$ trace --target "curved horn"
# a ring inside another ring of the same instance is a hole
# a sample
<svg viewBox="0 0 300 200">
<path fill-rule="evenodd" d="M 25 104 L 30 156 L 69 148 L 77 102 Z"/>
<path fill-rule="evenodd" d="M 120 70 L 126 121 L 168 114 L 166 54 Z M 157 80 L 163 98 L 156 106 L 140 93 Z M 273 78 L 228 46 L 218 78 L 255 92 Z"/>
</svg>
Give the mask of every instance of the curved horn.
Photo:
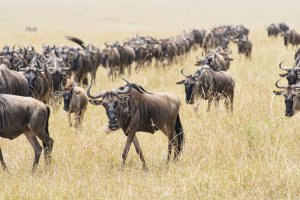
<svg viewBox="0 0 300 200">
<path fill-rule="evenodd" d="M 107 91 L 102 92 L 99 94 L 95 96 L 93 96 L 90 94 L 90 90 L 94 83 L 95 82 L 92 82 L 87 91 L 87 96 L 92 99 L 96 99 L 104 96 L 107 94 Z"/>
<path fill-rule="evenodd" d="M 124 78 L 121 78 L 129 85 L 131 85 L 131 83 Z"/>
<path fill-rule="evenodd" d="M 200 59 L 198 54 L 196 57 L 197 60 L 201 60 L 201 57 Z"/>
<path fill-rule="evenodd" d="M 181 70 L 181 74 L 186 77 L 189 77 L 183 73 L 184 68 L 182 69 Z"/>
<path fill-rule="evenodd" d="M 113 94 L 114 93 L 117 93 L 118 95 L 121 94 L 127 94 L 129 91 L 130 93 L 130 91 L 132 87 L 132 86 L 127 80 L 126 82 L 128 83 L 124 89 L 123 90 L 117 89 L 112 89 Z"/>
<path fill-rule="evenodd" d="M 203 50 L 202 52 L 202 56 L 204 57 L 205 56 L 205 52 Z"/>
<path fill-rule="evenodd" d="M 283 61 L 279 64 L 279 68 L 286 71 L 290 71 L 291 70 L 287 68 L 283 68 L 282 65 L 282 64 L 284 61 Z"/>
<path fill-rule="evenodd" d="M 279 86 L 278 83 L 281 79 L 280 78 L 277 82 L 276 80 L 275 86 L 280 89 L 286 89 L 288 87 Z"/>
</svg>

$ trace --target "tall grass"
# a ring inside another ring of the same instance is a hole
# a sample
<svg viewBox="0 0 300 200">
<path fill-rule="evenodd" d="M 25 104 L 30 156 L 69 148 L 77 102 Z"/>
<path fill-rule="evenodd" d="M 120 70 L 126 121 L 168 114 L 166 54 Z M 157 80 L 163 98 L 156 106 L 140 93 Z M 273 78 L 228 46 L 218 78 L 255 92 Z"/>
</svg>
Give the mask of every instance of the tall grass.
<svg viewBox="0 0 300 200">
<path fill-rule="evenodd" d="M 268 39 L 264 30 L 251 30 L 251 39 L 253 43 L 253 53 L 251 62 L 239 56 L 235 45 L 231 44 L 234 60 L 229 70 L 236 82 L 233 115 L 226 113 L 222 101 L 219 109 L 213 108 L 210 113 L 206 113 L 207 102 L 202 101 L 198 112 L 194 112 L 193 106 L 184 104 L 184 87 L 174 83 L 183 78 L 179 70 L 184 67 L 189 74 L 195 71 L 194 63 L 196 55 L 201 54 L 201 50 L 194 51 L 179 60 L 178 64 L 166 68 L 146 67 L 137 74 L 125 75 L 128 80 L 140 84 L 148 91 L 165 91 L 181 97 L 180 113 L 186 137 L 184 152 L 178 162 L 166 165 L 167 151 L 167 138 L 159 131 L 153 135 L 148 133 L 137 133 L 149 170 L 144 173 L 139 159 L 133 148 L 130 150 L 125 169 L 121 169 L 121 155 L 127 137 L 120 131 L 105 134 L 102 126 L 107 124 L 107 118 L 103 107 L 89 105 L 83 121 L 83 129 L 77 134 L 73 128 L 68 127 L 67 116 L 62 108 L 50 117 L 50 135 L 54 139 L 53 164 L 50 169 L 46 169 L 44 159 L 41 160 L 36 174 L 32 175 L 30 170 L 34 156 L 32 148 L 23 135 L 12 141 L 0 139 L 1 145 L 5 160 L 10 170 L 9 174 L 0 171 L 0 199 L 167 199 L 276 199 L 287 198 L 296 199 L 300 197 L 300 155 L 299 151 L 300 139 L 299 132 L 300 128 L 299 117 L 285 118 L 283 97 L 275 97 L 271 106 L 272 91 L 279 72 L 278 64 L 284 59 L 287 65 L 292 65 L 294 49 L 284 49 L 282 39 Z M 1 38 L 1 44 L 32 44 L 40 48 L 43 42 L 73 45 L 62 37 L 67 33 L 58 33 L 52 34 L 39 32 L 35 34 L 4 33 Z M 99 34 L 101 33 L 81 32 L 75 34 L 87 41 L 93 41 L 97 46 L 107 40 L 125 39 L 134 33 L 128 32 Z M 120 79 L 114 82 L 108 82 L 105 70 L 100 67 L 97 76 L 97 83 L 93 88 L 93 93 L 118 87 L 126 84 Z M 150 35 L 164 36 L 175 34 L 154 32 Z"/>
</svg>

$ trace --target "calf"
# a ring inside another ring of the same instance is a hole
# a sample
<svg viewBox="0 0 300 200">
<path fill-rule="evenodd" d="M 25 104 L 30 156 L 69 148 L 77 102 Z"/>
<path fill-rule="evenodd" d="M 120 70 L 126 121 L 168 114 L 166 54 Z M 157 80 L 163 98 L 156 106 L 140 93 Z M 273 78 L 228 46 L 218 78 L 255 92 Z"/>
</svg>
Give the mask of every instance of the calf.
<svg viewBox="0 0 300 200">
<path fill-rule="evenodd" d="M 63 91 L 64 105 L 64 110 L 68 112 L 68 118 L 70 127 L 72 127 L 71 117 L 71 113 L 75 113 L 75 128 L 80 128 L 82 123 L 83 117 L 87 107 L 88 102 L 88 98 L 84 89 L 78 86 L 75 86 L 73 82 L 72 84 L 67 84 Z"/>
</svg>

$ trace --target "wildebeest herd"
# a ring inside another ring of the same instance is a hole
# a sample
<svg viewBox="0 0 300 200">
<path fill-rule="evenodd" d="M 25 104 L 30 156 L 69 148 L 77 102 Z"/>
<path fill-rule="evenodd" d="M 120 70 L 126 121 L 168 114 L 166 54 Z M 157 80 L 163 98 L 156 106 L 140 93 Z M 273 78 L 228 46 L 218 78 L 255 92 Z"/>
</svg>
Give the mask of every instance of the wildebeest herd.
<svg viewBox="0 0 300 200">
<path fill-rule="evenodd" d="M 75 113 L 75 128 L 80 129 L 88 104 L 104 106 L 108 119 L 108 130 L 122 129 L 127 139 L 122 156 L 122 165 L 124 165 L 132 142 L 146 170 L 147 166 L 135 132 L 141 131 L 153 133 L 160 129 L 168 138 L 168 155 L 167 159 L 169 162 L 174 148 L 174 159 L 177 160 L 183 150 L 185 135 L 179 114 L 180 104 L 179 98 L 166 92 L 149 92 L 140 85 L 126 80 L 126 85 L 121 87 L 107 90 L 92 95 L 90 89 L 96 82 L 97 69 L 101 66 L 107 70 L 108 80 L 114 80 L 127 70 L 128 74 L 132 73 L 132 65 L 136 73 L 148 66 L 164 67 L 178 62 L 193 49 L 203 48 L 203 52 L 195 60 L 196 69 L 193 73 L 186 75 L 184 69 L 180 70 L 185 79 L 176 81 L 177 84 L 184 84 L 185 100 L 187 104 L 194 104 L 197 111 L 200 98 L 208 101 L 207 113 L 209 111 L 213 100 L 218 107 L 220 99 L 225 99 L 225 106 L 229 113 L 233 112 L 235 81 L 228 71 L 233 60 L 230 56 L 232 52 L 228 47 L 230 41 L 237 44 L 238 53 L 243 55 L 251 61 L 252 43 L 248 38 L 250 30 L 242 25 L 236 26 L 227 25 L 215 27 L 210 30 L 194 29 L 174 37 L 159 39 L 149 36 L 142 36 L 136 35 L 124 42 L 105 43 L 105 49 L 100 49 L 92 44 L 86 44 L 80 39 L 68 36 L 67 39 L 79 45 L 79 47 L 48 45 L 43 45 L 41 54 L 33 46 L 23 47 L 16 45 L 12 47 L 5 46 L 0 53 L 0 136 L 4 138 L 13 139 L 24 133 L 34 150 L 35 154 L 32 172 L 36 170 L 42 150 L 37 138 L 42 141 L 46 163 L 51 164 L 51 153 L 54 141 L 50 136 L 48 130 L 50 110 L 58 110 L 62 102 L 64 103 L 63 109 L 68 113 L 69 126 L 73 126 L 70 113 Z M 279 86 L 277 81 L 275 85 L 283 91 L 273 93 L 286 95 L 286 116 L 292 116 L 294 109 L 300 109 L 298 90 L 300 63 L 300 49 L 295 56 L 295 65 L 291 68 L 282 67 L 282 63 L 278 66 L 287 72 L 280 76 L 288 78 L 289 86 L 285 87 Z M 281 32 L 288 36 L 288 41 L 292 41 L 293 32 L 286 32 L 290 29 L 280 24 L 278 33 L 274 31 L 277 25 L 268 29 L 268 35 L 275 35 Z M 0 159 L 3 169 L 7 169 L 0 147 Z M 87 93 L 83 87 L 89 85 Z"/>
</svg>

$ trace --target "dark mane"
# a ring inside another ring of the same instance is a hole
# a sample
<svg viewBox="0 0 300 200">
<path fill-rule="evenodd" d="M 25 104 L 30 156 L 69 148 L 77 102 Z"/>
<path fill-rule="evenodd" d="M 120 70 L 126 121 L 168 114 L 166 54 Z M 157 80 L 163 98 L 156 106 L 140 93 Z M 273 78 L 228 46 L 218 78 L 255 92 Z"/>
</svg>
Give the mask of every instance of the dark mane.
<svg viewBox="0 0 300 200">
<path fill-rule="evenodd" d="M 144 93 L 153 94 L 153 93 L 147 91 L 141 86 L 137 84 L 133 83 L 131 83 L 132 88 L 133 88 L 139 92 L 139 93 L 144 94 Z M 123 86 L 118 89 L 123 90 L 124 90 L 125 86 Z"/>
</svg>

